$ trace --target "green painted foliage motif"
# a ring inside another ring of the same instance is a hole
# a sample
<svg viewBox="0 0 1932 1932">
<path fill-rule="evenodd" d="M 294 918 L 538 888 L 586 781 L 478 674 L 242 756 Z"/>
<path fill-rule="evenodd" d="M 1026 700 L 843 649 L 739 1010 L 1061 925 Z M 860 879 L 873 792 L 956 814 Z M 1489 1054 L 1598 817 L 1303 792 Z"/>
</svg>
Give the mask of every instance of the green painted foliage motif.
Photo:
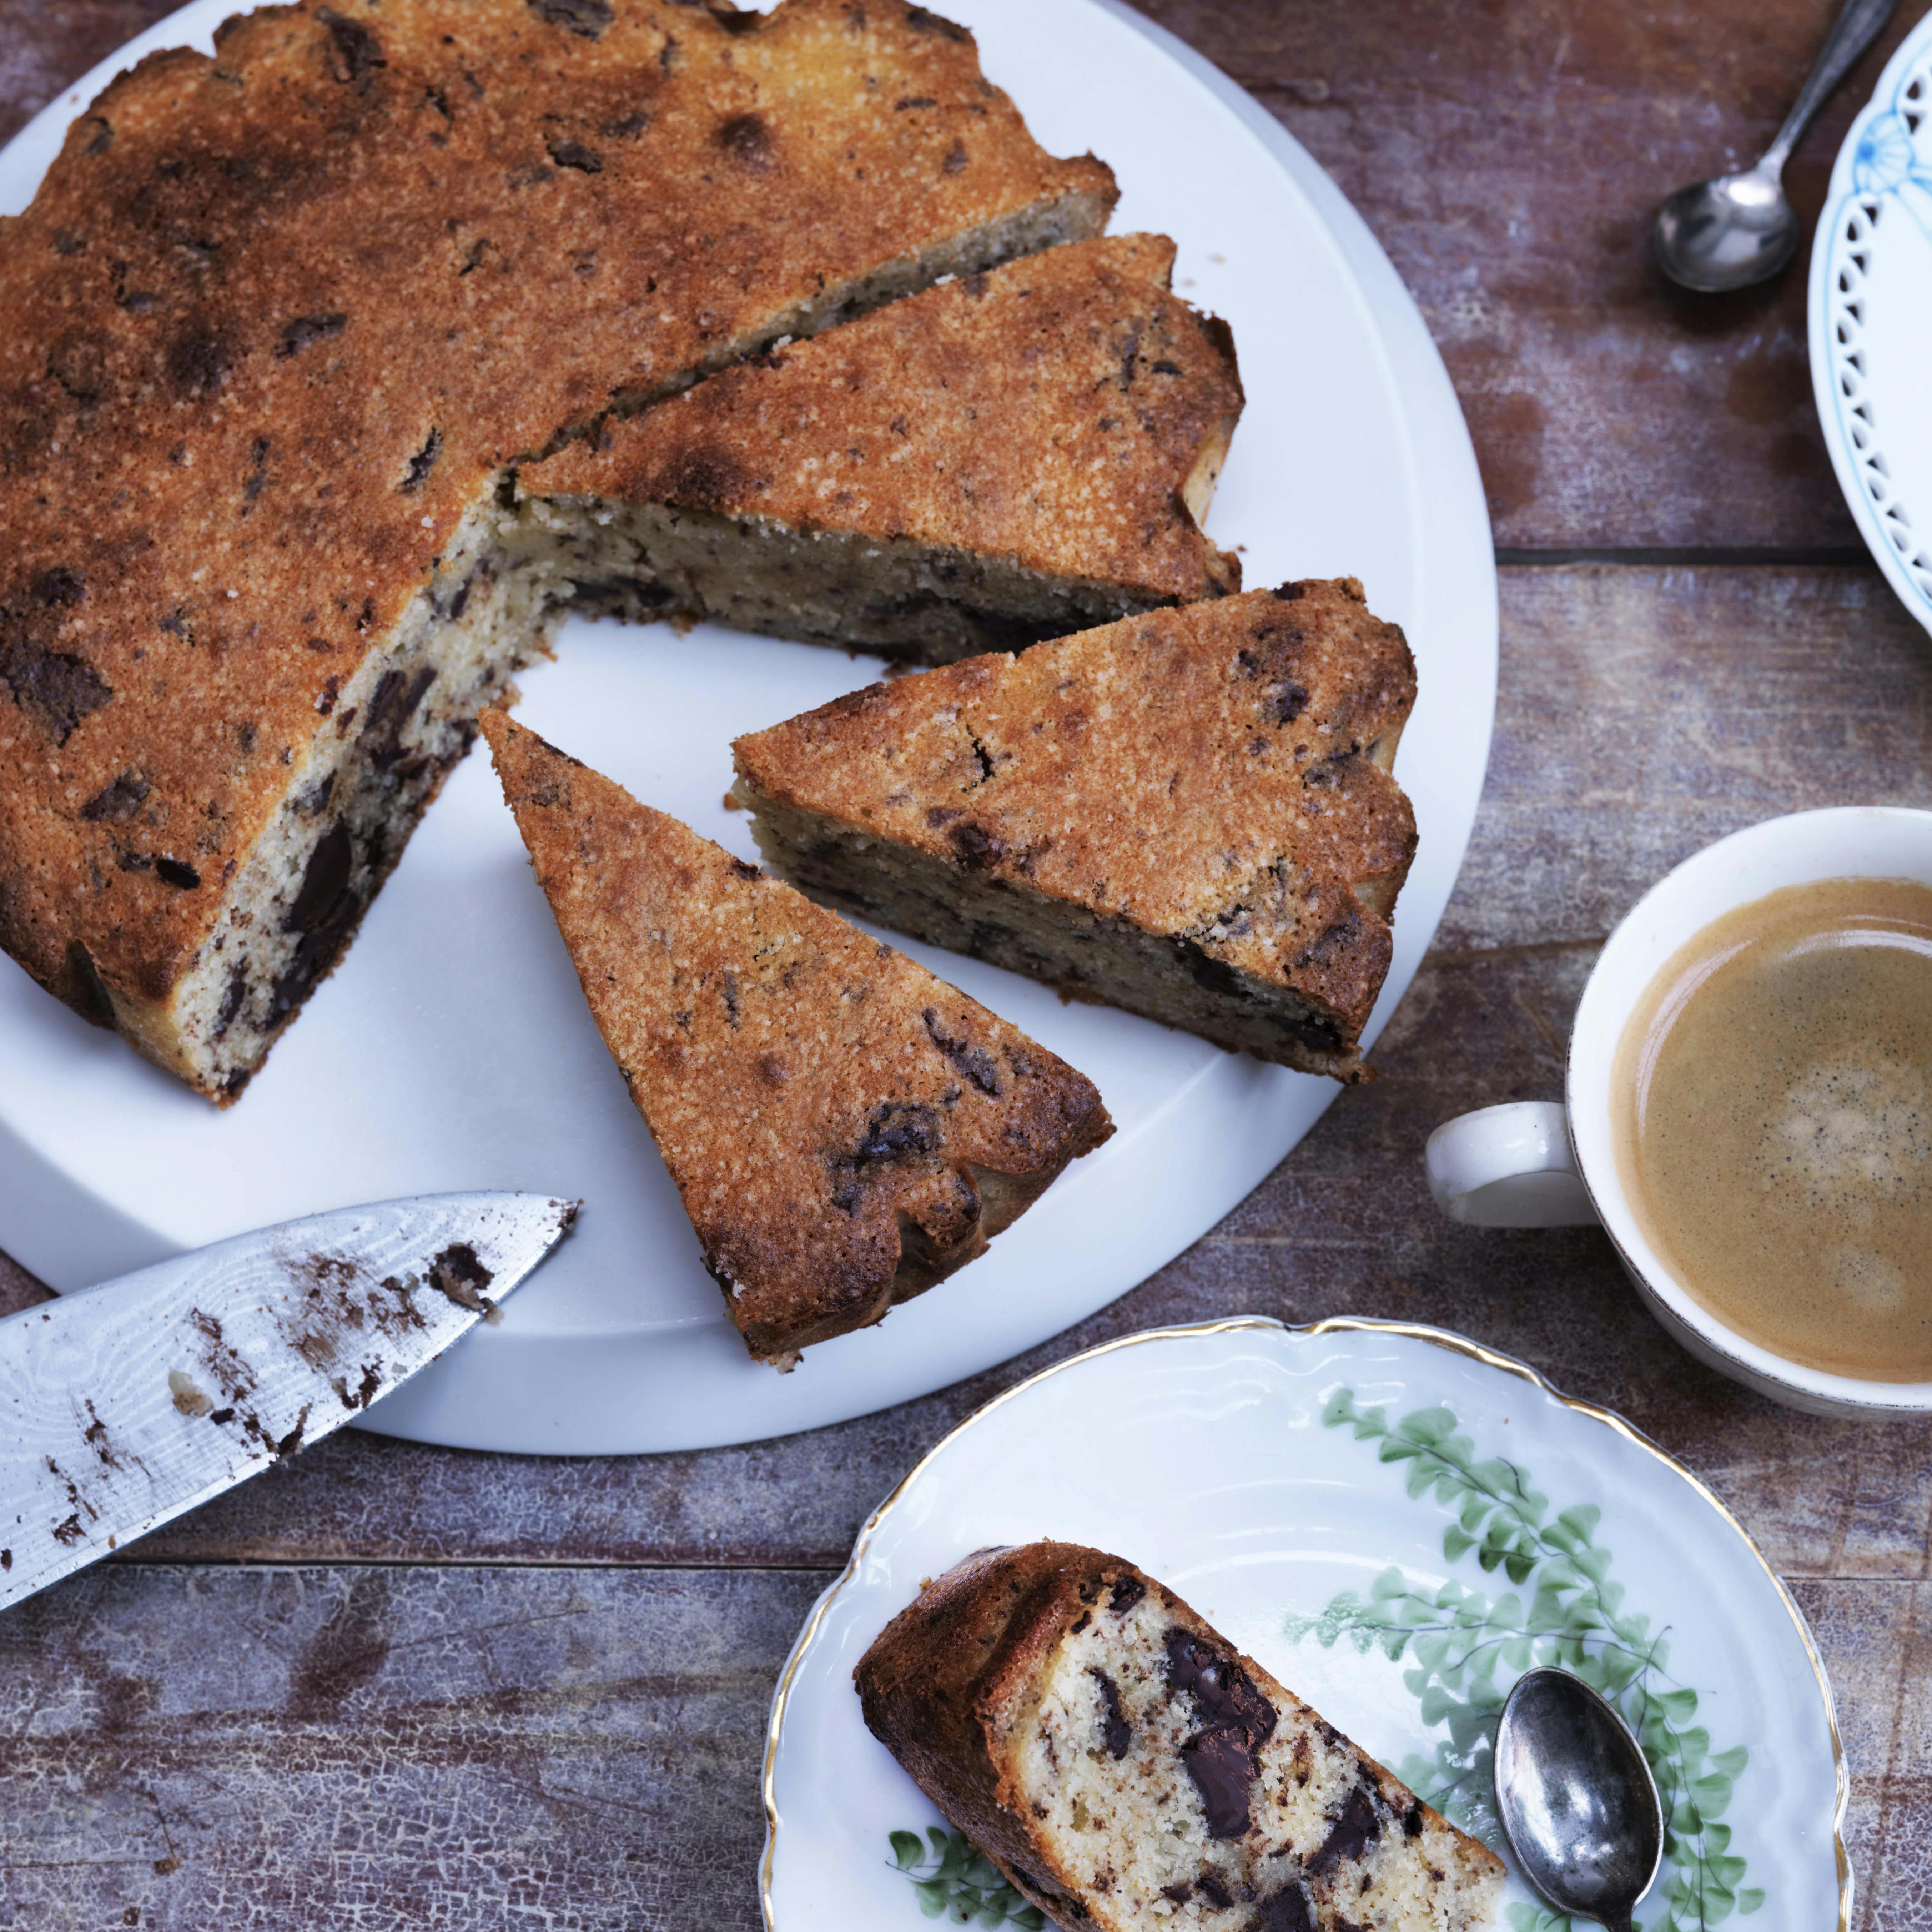
<svg viewBox="0 0 1932 1932">
<path fill-rule="evenodd" d="M 1589 1504 L 1556 1512 L 1514 1463 L 1479 1455 L 1447 1407 L 1419 1410 L 1391 1424 L 1382 1408 L 1361 1408 L 1346 1388 L 1330 1398 L 1322 1422 L 1377 1444 L 1383 1462 L 1406 1462 L 1408 1496 L 1432 1498 L 1450 1515 L 1442 1547 L 1452 1565 L 1468 1558 L 1506 1588 L 1495 1595 L 1451 1578 L 1438 1588 L 1416 1585 L 1395 1567 L 1378 1576 L 1367 1594 L 1340 1593 L 1319 1617 L 1289 1617 L 1288 1636 L 1331 1646 L 1342 1640 L 1409 1665 L 1404 1681 L 1420 1701 L 1424 1723 L 1444 1732 L 1429 1756 L 1412 1754 L 1396 1770 L 1426 1801 L 1492 1842 L 1500 1841 L 1493 1811 L 1492 1762 L 1496 1724 L 1510 1685 L 1526 1669 L 1552 1664 L 1576 1673 L 1619 1709 L 1639 1740 L 1657 1780 L 1666 1815 L 1666 1872 L 1639 1913 L 1650 1932 L 1702 1932 L 1762 1905 L 1764 1892 L 1745 1886 L 1746 1861 L 1730 1852 L 1731 1828 L 1721 1821 L 1748 1755 L 1743 1744 L 1714 1752 L 1708 1731 L 1697 1723 L 1699 1694 L 1670 1676 L 1667 1633 L 1625 1606 L 1623 1586 L 1612 1578 L 1612 1554 L 1595 1540 L 1600 1510 Z M 1510 1907 L 1510 1932 L 1562 1932 L 1571 1922 L 1536 1905 Z"/>
<path fill-rule="evenodd" d="M 944 1917 L 956 1925 L 974 1924 L 988 1932 L 1007 1922 L 1022 1928 L 1022 1932 L 1042 1932 L 1046 1923 L 1042 1913 L 1022 1899 L 995 1866 L 962 1834 L 937 1826 L 927 1829 L 931 1851 L 916 1832 L 892 1831 L 888 1836 L 894 1865 L 910 1880 L 921 1912 L 928 1918 Z"/>
</svg>

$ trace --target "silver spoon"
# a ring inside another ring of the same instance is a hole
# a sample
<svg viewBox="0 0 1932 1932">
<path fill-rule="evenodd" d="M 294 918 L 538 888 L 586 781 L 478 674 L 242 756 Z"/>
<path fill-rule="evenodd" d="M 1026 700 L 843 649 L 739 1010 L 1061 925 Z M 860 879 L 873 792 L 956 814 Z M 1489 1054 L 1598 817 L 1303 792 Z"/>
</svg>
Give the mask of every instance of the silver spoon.
<svg viewBox="0 0 1932 1932">
<path fill-rule="evenodd" d="M 1800 233 L 1798 218 L 1781 182 L 1787 158 L 1816 113 L 1888 20 L 1897 0 L 1848 0 L 1778 136 L 1754 168 L 1681 188 L 1663 203 L 1654 220 L 1652 241 L 1658 263 L 1671 278 L 1693 291 L 1730 292 L 1769 278 L 1786 267 L 1797 250 Z"/>
<path fill-rule="evenodd" d="M 1545 1667 L 1527 1672 L 1513 1688 L 1499 1723 L 1494 1758 L 1498 1811 L 1506 1838 L 1524 1876 L 1556 1910 L 1597 1921 L 1610 1932 L 1631 1932 L 1631 1912 L 1654 1880 L 1662 1855 L 1663 1820 L 1657 1787 L 1639 1744 L 1616 1711 L 1580 1679 L 1562 1670 Z"/>
</svg>

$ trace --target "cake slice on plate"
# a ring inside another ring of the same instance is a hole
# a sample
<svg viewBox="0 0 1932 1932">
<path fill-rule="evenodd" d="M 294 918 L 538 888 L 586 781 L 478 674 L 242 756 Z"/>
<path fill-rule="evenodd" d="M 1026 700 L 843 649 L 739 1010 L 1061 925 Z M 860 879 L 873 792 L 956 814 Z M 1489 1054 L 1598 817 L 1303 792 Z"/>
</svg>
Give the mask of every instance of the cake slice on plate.
<svg viewBox="0 0 1932 1932">
<path fill-rule="evenodd" d="M 736 742 L 736 796 L 754 812 L 758 844 L 776 869 L 814 896 L 913 935 L 1054 982 L 1071 995 L 1116 1004 L 1270 1061 L 1352 1082 L 1366 1077 L 1358 1042 L 1392 956 L 1391 910 L 1415 848 L 1413 814 L 1388 770 L 1416 692 L 1412 660 L 1400 629 L 1371 615 L 1356 581 L 1303 581 L 1136 617 L 1010 656 L 990 655 L 862 691 Z"/>
<path fill-rule="evenodd" d="M 1243 400 L 1229 331 L 1168 292 L 1174 245 L 1164 237 L 1139 235 L 1072 244 L 929 290 L 729 372 L 519 472 L 520 514 L 508 539 L 572 589 L 577 607 L 643 618 L 676 614 L 934 663 L 1066 634 L 1136 610 L 1216 596 L 1239 586 L 1238 560 L 1214 548 L 1201 527 Z"/>
<path fill-rule="evenodd" d="M 1100 1144 L 1113 1130 L 1097 1091 L 1074 1069 L 921 967 L 658 812 L 492 710 L 482 719 L 502 783 L 600 1030 L 673 1177 L 730 1315 L 754 1357 L 788 1368 L 801 1348 L 875 1322 L 980 1253 L 1075 1158 Z"/>
<path fill-rule="evenodd" d="M 1069 1932 L 1469 1932 L 1488 1924 L 1504 1876 L 1501 1861 L 1421 1801 L 1156 1580 L 1120 1558 L 1072 1544 L 1043 1542 L 975 1554 L 931 1582 L 872 1643 L 854 1672 L 866 1723 L 949 1820 L 997 1863 L 1021 1892 Z"/>
<path fill-rule="evenodd" d="M 980 70 L 970 34 L 902 0 L 788 0 L 764 14 L 652 0 L 299 0 L 224 22 L 212 56 L 176 48 L 121 74 L 73 126 L 30 208 L 0 226 L 0 464 L 8 508 L 0 561 L 0 944 L 47 988 L 214 1100 L 232 1100 L 341 951 L 486 704 L 543 634 L 541 587 L 498 550 L 499 494 L 512 466 L 748 356 L 935 282 L 1102 229 L 1114 194 L 1104 166 L 1046 156 Z"/>
</svg>

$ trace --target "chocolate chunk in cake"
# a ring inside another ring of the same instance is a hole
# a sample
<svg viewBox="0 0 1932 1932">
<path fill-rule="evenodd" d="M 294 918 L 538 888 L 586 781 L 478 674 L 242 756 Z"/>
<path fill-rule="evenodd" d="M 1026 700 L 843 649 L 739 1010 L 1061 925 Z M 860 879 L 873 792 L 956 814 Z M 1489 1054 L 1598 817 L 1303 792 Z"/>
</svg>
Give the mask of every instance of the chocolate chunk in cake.
<svg viewBox="0 0 1932 1932">
<path fill-rule="evenodd" d="M 920 938 L 1055 982 L 1071 995 L 1117 1004 L 1266 1060 L 1351 1081 L 1366 1077 L 1358 1046 L 1393 952 L 1390 915 L 1415 848 L 1413 813 L 1388 770 L 1415 694 L 1413 663 L 1400 629 L 1371 615 L 1354 580 L 1301 582 L 1136 617 L 1010 656 L 991 655 L 869 688 L 736 742 L 736 795 L 754 812 L 759 846 L 776 870 L 815 896 Z"/>
<path fill-rule="evenodd" d="M 44 986 L 214 1099 L 231 1099 L 343 948 L 489 700 L 544 636 L 545 592 L 495 541 L 509 468 L 734 362 L 935 282 L 1101 229 L 1114 192 L 1104 167 L 1046 156 L 979 68 L 971 38 L 897 0 L 788 0 L 764 15 L 648 0 L 303 0 L 226 22 L 213 54 L 156 53 L 115 80 L 73 129 L 30 209 L 0 230 L 0 452 L 8 526 L 0 568 L 0 944 Z"/>
<path fill-rule="evenodd" d="M 673 614 L 934 663 L 1063 635 L 1127 614 L 1238 589 L 1238 560 L 1214 548 L 1200 529 L 1242 402 L 1230 333 L 1168 292 L 1174 247 L 1163 236 L 1132 236 L 1072 244 L 945 284 L 722 375 L 518 473 L 519 517 L 506 538 L 566 588 L 578 608 L 644 619 Z"/>
<path fill-rule="evenodd" d="M 1100 1144 L 1113 1130 L 1096 1090 L 1079 1072 L 928 971 L 659 812 L 492 710 L 482 720 L 506 792 L 596 1021 L 676 1184 L 729 1312 L 754 1357 L 789 1367 L 802 1348 L 872 1323 L 970 1260 L 1036 1199 L 1070 1160 Z"/>
<path fill-rule="evenodd" d="M 1472 1932 L 1490 1922 L 1504 1869 L 1490 1851 L 1446 1821 L 1159 1583 L 1116 1556 L 1048 1541 L 976 1554 L 935 1580 L 874 1640 L 854 1673 L 867 1724 L 950 1820 L 998 1864 L 1018 1890 L 1069 1932 Z"/>
</svg>

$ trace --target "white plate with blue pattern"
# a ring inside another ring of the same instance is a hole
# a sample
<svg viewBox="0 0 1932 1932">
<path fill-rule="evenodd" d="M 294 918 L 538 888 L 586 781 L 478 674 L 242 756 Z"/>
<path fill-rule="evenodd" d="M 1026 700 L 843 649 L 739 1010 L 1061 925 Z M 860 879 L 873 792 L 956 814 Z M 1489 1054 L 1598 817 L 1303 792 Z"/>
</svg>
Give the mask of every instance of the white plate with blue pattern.
<svg viewBox="0 0 1932 1932">
<path fill-rule="evenodd" d="M 1849 1924 L 1852 1884 L 1840 1835 L 1848 1785 L 1826 1678 L 1799 1610 L 1736 1520 L 1695 1477 L 1614 1414 L 1561 1396 L 1526 1366 L 1442 1330 L 1339 1318 L 1299 1330 L 1252 1318 L 1129 1336 L 1051 1369 L 990 1404 L 942 1441 L 866 1523 L 846 1570 L 816 1606 L 779 1681 L 768 1737 L 764 1789 L 769 1835 L 760 1882 L 767 1932 L 920 1932 L 922 1922 L 1044 1932 L 1039 1918 L 946 1823 L 862 1723 L 850 1672 L 875 1635 L 934 1576 L 980 1546 L 1053 1538 L 1107 1549 L 1161 1578 L 1251 1656 L 1451 1817 L 1502 1850 L 1491 1808 L 1490 1752 L 1502 1699 L 1523 1669 L 1556 1663 L 1594 1683 L 1636 1728 L 1663 1791 L 1670 1822 L 1666 1866 L 1635 1916 L 1641 1932 L 1700 1932 L 1731 1921 L 1743 1932 L 1825 1932 Z M 1565 1932 L 1512 1870 L 1495 1932 Z M 1178 1932 L 1252 1932 L 1240 1907 L 1174 1921 Z"/>
<path fill-rule="evenodd" d="M 1809 310 L 1810 360 L 1816 397 L 1834 466 L 1862 536 L 1910 611 L 1932 630 L 1932 14 L 1927 15 L 1888 63 L 1871 101 L 1856 120 L 1838 157 L 1813 250 Z"/>
</svg>

